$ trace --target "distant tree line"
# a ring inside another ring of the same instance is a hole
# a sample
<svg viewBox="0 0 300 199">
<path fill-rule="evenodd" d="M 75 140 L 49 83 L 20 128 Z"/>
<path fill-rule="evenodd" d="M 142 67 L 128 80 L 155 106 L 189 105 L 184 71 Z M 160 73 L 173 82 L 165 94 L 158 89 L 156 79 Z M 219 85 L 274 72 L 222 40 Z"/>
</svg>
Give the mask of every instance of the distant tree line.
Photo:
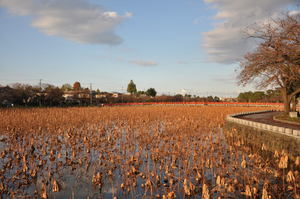
<svg viewBox="0 0 300 199">
<path fill-rule="evenodd" d="M 33 86 L 25 84 L 16 83 L 12 85 L 0 88 L 0 101 L 2 106 L 10 106 L 14 105 L 21 106 L 42 106 L 40 105 L 49 106 L 55 106 L 62 105 L 63 99 L 62 94 L 63 96 L 63 91 L 59 88 L 52 85 L 46 84 L 43 85 L 43 87 Z M 44 93 L 48 93 L 45 96 Z"/>
<path fill-rule="evenodd" d="M 272 103 L 278 102 L 282 102 L 282 98 L 281 95 L 280 90 L 268 90 L 266 91 L 257 91 L 251 92 L 253 91 L 244 92 L 240 93 L 237 98 L 239 102 L 274 102 Z"/>
<path fill-rule="evenodd" d="M 97 105 L 117 103 L 151 102 L 213 102 L 228 101 L 251 102 L 281 102 L 280 90 L 267 90 L 266 92 L 260 91 L 239 93 L 237 100 L 236 98 L 221 99 L 217 96 L 211 96 L 203 97 L 187 94 L 183 95 L 179 94 L 173 95 L 164 95 L 164 94 L 157 96 L 157 92 L 154 88 L 150 88 L 144 91 L 138 91 L 135 83 L 131 80 L 129 83 L 127 88 L 128 94 L 118 93 L 100 92 L 100 90 L 91 90 L 88 88 L 83 88 L 79 82 L 76 82 L 72 85 L 68 84 L 64 84 L 60 87 L 55 86 L 48 84 L 44 84 L 37 86 L 33 86 L 25 84 L 16 83 L 9 86 L 1 87 L 0 85 L 0 106 L 4 107 L 15 106 L 23 106 L 27 107 L 42 106 L 82 106 Z"/>
<path fill-rule="evenodd" d="M 110 103 L 125 103 L 144 102 L 217 102 L 221 101 L 219 97 L 215 96 L 216 97 L 211 96 L 205 97 L 201 97 L 193 95 L 183 95 L 179 94 L 173 95 L 165 95 L 165 94 L 154 97 L 144 94 L 144 92 L 142 92 L 138 91 L 136 95 L 123 95 L 122 97 L 116 98 L 112 98 L 107 102 Z M 141 93 L 143 94 L 138 94 Z"/>
<path fill-rule="evenodd" d="M 48 84 L 43 84 L 38 86 L 34 86 L 26 84 L 15 83 L 8 86 L 0 86 L 0 107 L 21 106 L 27 107 L 46 106 L 80 106 L 97 105 L 117 103 L 149 102 L 216 102 L 220 101 L 220 98 L 216 96 L 201 97 L 187 94 L 185 95 L 178 94 L 174 95 L 163 95 L 157 96 L 157 92 L 154 88 L 150 88 L 144 91 L 140 90 L 138 91 L 134 82 L 131 80 L 128 85 L 127 90 L 129 94 L 119 93 L 100 92 L 100 90 L 91 90 L 88 88 L 83 88 L 79 82 L 76 82 L 72 85 L 68 84 L 64 84 L 60 87 L 55 86 Z"/>
<path fill-rule="evenodd" d="M 150 88 L 146 91 L 137 91 L 136 84 L 132 81 L 134 80 L 130 80 L 130 81 L 127 87 L 127 92 L 131 94 L 132 95 L 138 95 L 136 96 L 146 95 L 151 97 L 155 97 L 157 93 L 155 89 L 154 88 Z"/>
<path fill-rule="evenodd" d="M 63 95 L 67 93 L 65 92 L 79 91 L 83 93 L 90 93 L 89 88 L 81 88 L 80 83 L 75 81 L 73 88 L 70 84 L 65 84 L 60 87 L 55 86 L 50 84 L 43 84 L 38 86 L 34 86 L 26 84 L 15 83 L 9 86 L 0 86 L 0 106 L 4 107 L 7 106 L 29 106 L 27 107 L 34 106 L 65 106 L 84 105 L 88 105 L 89 99 L 84 98 L 80 98 L 76 96 L 71 100 L 66 99 Z"/>
</svg>

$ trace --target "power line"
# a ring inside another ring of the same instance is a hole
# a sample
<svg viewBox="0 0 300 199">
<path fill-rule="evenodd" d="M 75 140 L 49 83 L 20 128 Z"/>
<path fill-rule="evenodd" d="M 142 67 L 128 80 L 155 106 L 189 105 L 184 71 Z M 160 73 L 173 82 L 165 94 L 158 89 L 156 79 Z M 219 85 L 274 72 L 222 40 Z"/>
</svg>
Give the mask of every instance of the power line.
<svg viewBox="0 0 300 199">
<path fill-rule="evenodd" d="M 90 83 L 90 105 L 92 105 L 92 83 Z"/>
</svg>

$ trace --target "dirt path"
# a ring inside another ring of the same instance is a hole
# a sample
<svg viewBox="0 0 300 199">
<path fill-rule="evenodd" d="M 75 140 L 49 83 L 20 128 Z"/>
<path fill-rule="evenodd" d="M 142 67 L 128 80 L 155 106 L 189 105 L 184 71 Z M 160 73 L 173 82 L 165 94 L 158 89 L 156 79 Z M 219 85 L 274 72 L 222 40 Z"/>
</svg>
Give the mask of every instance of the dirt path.
<svg viewBox="0 0 300 199">
<path fill-rule="evenodd" d="M 269 124 L 282 127 L 289 128 L 293 129 L 300 130 L 300 125 L 292 124 L 291 124 L 280 122 L 273 120 L 273 116 L 277 115 L 278 114 L 282 112 L 269 112 L 267 113 L 260 113 L 248 115 L 240 116 L 238 118 L 244 119 L 252 121 L 259 122 L 267 124 Z"/>
</svg>

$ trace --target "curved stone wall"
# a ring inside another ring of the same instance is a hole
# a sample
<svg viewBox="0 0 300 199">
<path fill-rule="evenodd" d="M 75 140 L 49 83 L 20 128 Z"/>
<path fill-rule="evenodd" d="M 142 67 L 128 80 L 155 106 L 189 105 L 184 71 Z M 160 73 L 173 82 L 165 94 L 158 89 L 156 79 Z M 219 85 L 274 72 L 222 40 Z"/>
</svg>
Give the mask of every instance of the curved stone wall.
<svg viewBox="0 0 300 199">
<path fill-rule="evenodd" d="M 298 130 L 282 127 L 274 125 L 267 124 L 253 121 L 246 120 L 244 119 L 238 118 L 238 116 L 241 116 L 253 114 L 271 112 L 275 110 L 269 110 L 267 111 L 263 111 L 247 112 L 239 113 L 228 115 L 227 114 L 226 120 L 229 122 L 237 123 L 238 124 L 251 127 L 259 130 L 263 130 L 281 134 L 300 139 L 300 130 Z"/>
</svg>

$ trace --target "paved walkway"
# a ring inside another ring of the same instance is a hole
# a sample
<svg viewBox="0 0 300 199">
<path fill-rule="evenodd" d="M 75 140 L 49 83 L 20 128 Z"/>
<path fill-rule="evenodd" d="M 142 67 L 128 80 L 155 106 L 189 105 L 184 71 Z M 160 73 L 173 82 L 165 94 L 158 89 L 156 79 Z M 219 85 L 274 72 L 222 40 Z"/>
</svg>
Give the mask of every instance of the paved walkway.
<svg viewBox="0 0 300 199">
<path fill-rule="evenodd" d="M 266 113 L 260 113 L 247 115 L 241 116 L 236 117 L 238 118 L 245 119 L 247 120 L 264 123 L 266 124 L 270 124 L 276 126 L 277 126 L 294 129 L 296 130 L 300 130 L 300 123 L 299 125 L 293 124 L 291 124 L 280 122 L 273 120 L 273 116 L 277 115 L 278 114 L 282 112 L 268 112 Z"/>
</svg>

